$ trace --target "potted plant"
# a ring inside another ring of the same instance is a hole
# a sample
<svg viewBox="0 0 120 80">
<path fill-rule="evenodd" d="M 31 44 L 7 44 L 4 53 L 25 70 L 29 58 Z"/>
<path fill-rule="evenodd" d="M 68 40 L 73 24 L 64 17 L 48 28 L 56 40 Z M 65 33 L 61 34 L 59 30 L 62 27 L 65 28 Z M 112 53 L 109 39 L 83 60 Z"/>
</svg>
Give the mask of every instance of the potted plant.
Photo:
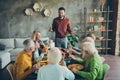
<svg viewBox="0 0 120 80">
<path fill-rule="evenodd" d="M 79 34 L 81 30 L 79 25 L 78 24 L 75 28 L 74 26 L 74 30 L 76 31 L 76 34 L 68 34 L 67 39 L 68 37 L 68 47 L 69 45 L 75 47 L 76 43 L 78 43 L 79 39 Z"/>
<path fill-rule="evenodd" d="M 75 47 L 76 43 L 78 43 L 79 37 L 77 34 L 68 34 L 67 39 L 68 37 L 68 45 Z"/>
</svg>

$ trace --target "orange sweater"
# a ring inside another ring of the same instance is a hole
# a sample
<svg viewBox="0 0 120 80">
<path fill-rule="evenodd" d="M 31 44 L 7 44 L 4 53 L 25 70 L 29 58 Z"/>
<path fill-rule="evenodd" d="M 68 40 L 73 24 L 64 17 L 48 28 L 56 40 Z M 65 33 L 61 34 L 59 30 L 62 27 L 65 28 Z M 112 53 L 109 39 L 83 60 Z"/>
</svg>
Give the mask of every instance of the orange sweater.
<svg viewBox="0 0 120 80">
<path fill-rule="evenodd" d="M 27 54 L 27 52 L 25 52 L 24 50 L 20 52 L 15 61 L 14 66 L 14 70 L 15 80 L 23 80 L 23 78 L 24 78 L 32 72 L 32 55 Z"/>
</svg>

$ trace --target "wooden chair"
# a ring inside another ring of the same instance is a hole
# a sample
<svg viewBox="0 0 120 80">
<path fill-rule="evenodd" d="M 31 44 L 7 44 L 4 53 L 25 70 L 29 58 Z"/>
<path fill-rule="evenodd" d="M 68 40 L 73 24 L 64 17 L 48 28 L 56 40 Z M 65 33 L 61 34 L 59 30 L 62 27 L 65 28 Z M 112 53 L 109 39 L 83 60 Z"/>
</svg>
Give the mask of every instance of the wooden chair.
<svg viewBox="0 0 120 80">
<path fill-rule="evenodd" d="M 107 74 L 110 68 L 111 67 L 107 64 L 104 64 L 105 67 L 106 65 L 106 70 L 104 72 L 103 76 L 103 80 L 107 80 L 106 77 L 107 79 Z"/>
<path fill-rule="evenodd" d="M 7 67 L 7 69 L 11 78 L 11 80 L 14 80 L 13 69 L 14 65 L 13 67 L 13 64 L 9 64 Z"/>
</svg>

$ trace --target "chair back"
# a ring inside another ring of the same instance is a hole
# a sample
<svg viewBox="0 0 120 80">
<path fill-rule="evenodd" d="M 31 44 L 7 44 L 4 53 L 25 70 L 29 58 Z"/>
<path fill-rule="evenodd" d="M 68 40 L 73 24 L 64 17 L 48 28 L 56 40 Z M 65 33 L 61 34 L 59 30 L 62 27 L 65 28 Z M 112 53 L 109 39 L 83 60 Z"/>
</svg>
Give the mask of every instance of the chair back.
<svg viewBox="0 0 120 80">
<path fill-rule="evenodd" d="M 7 69 L 11 78 L 11 80 L 14 80 L 13 69 L 14 65 L 13 64 L 9 64 L 7 67 Z"/>
<path fill-rule="evenodd" d="M 104 73 L 103 76 L 103 80 L 107 80 L 106 77 L 107 79 L 107 74 L 110 68 L 111 67 L 107 64 L 104 64 L 104 68 L 103 69 Z"/>
</svg>

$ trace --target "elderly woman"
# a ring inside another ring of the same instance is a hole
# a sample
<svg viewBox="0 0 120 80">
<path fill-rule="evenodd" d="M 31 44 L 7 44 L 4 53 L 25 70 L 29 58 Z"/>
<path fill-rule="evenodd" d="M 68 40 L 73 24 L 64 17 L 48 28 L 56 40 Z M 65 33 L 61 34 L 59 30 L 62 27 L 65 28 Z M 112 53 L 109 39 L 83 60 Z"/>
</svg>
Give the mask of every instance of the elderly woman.
<svg viewBox="0 0 120 80">
<path fill-rule="evenodd" d="M 95 47 L 95 40 L 94 42 L 93 38 L 89 37 L 85 37 L 82 41 L 83 42 L 89 42 L 93 44 Z"/>
<path fill-rule="evenodd" d="M 27 39 L 23 42 L 24 48 L 25 49 L 21 51 L 18 55 L 15 61 L 14 66 L 14 72 L 15 80 L 23 80 L 24 79 L 36 69 L 40 68 L 39 67 L 39 65 L 38 64 L 34 64 L 32 67 L 32 60 L 31 62 L 32 57 L 32 53 L 35 49 L 35 45 L 33 41 L 31 39 Z"/>
<path fill-rule="evenodd" d="M 60 60 L 61 62 L 62 56 L 62 55 L 59 49 L 55 47 L 54 48 L 50 48 L 52 49 L 48 52 L 48 59 L 50 63 L 49 64 L 45 66 L 40 68 L 38 72 L 37 80 L 65 80 L 65 78 L 69 80 L 74 80 L 74 78 L 75 78 L 73 73 L 65 66 L 65 62 L 64 61 L 64 66 L 59 65 Z"/>
<path fill-rule="evenodd" d="M 95 35 L 91 33 L 92 34 L 88 33 L 90 34 L 87 34 L 87 37 L 91 37 L 94 41 L 96 40 L 96 36 Z"/>
<path fill-rule="evenodd" d="M 87 38 L 86 36 L 82 41 L 85 42 L 89 42 L 92 43 L 95 47 L 95 42 L 96 38 L 94 34 L 87 34 Z M 105 60 L 105 58 L 103 57 L 101 57 L 102 62 L 106 61 Z"/>
<path fill-rule="evenodd" d="M 73 72 L 86 79 L 91 80 L 103 80 L 104 75 L 105 73 L 108 69 L 109 68 L 107 64 L 102 64 L 102 62 L 100 56 L 99 57 L 98 52 L 93 44 L 89 42 L 84 42 L 82 45 L 82 51 L 83 53 L 82 58 L 84 59 L 78 59 L 80 60 L 77 59 L 73 56 L 70 57 L 75 60 L 84 65 L 84 70 L 82 71 L 78 70 L 74 68 L 72 70 Z"/>
</svg>

